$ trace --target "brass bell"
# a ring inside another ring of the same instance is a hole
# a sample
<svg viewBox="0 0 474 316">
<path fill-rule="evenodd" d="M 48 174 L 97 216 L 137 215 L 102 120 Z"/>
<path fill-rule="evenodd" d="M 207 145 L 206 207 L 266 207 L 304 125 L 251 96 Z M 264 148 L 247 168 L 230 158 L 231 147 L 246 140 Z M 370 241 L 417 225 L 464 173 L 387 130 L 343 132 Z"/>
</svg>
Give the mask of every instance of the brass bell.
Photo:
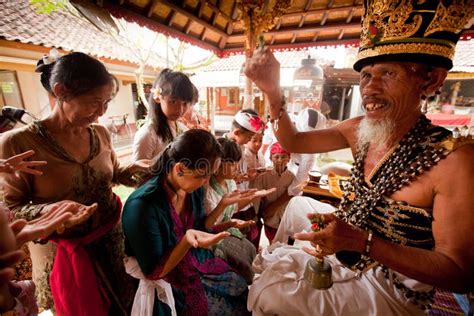
<svg viewBox="0 0 474 316">
<path fill-rule="evenodd" d="M 333 283 L 332 278 L 332 269 L 330 264 L 324 258 L 312 258 L 307 262 L 304 274 L 304 278 L 313 288 L 318 289 L 327 289 L 331 287 Z"/>
</svg>

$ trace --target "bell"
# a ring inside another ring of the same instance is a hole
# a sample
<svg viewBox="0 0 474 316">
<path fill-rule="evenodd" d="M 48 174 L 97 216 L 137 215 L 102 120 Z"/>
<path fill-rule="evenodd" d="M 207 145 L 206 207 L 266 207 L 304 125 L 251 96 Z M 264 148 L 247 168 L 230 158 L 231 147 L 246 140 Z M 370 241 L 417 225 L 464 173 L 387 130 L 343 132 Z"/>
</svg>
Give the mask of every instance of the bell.
<svg viewBox="0 0 474 316">
<path fill-rule="evenodd" d="M 306 267 L 304 274 L 304 278 L 313 288 L 318 289 L 327 289 L 331 287 L 333 283 L 332 280 L 332 270 L 331 266 L 324 258 L 312 258 L 307 262 Z"/>
</svg>

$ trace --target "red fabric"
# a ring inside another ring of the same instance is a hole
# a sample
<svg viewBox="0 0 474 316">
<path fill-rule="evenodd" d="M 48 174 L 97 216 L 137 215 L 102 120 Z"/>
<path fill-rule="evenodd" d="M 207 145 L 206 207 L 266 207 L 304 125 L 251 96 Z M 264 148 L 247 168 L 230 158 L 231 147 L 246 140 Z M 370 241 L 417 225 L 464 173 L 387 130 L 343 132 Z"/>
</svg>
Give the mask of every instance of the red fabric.
<svg viewBox="0 0 474 316">
<path fill-rule="evenodd" d="M 271 145 L 270 152 L 270 157 L 274 155 L 275 154 L 286 154 L 290 155 L 290 152 L 280 146 L 279 142 L 275 142 L 275 143 Z"/>
<path fill-rule="evenodd" d="M 265 234 L 271 244 L 274 239 L 276 235 L 277 231 L 277 229 L 266 225 L 264 225 L 264 228 Z"/>
<path fill-rule="evenodd" d="M 427 114 L 427 117 L 433 122 L 431 123 L 435 125 L 450 126 L 462 126 L 466 125 L 469 126 L 471 121 L 471 116 L 469 115 L 460 115 L 452 114 L 440 113 L 437 113 L 433 114 Z"/>
<path fill-rule="evenodd" d="M 58 239 L 53 241 L 57 243 L 57 249 L 53 267 L 50 278 L 50 285 L 57 314 L 61 316 L 78 315 L 108 315 L 110 306 L 110 301 L 105 290 L 101 285 L 94 268 L 94 264 L 84 246 L 100 238 L 112 229 L 119 222 L 122 206 L 120 199 L 116 196 L 117 206 L 115 216 L 113 220 L 82 238 L 66 240 Z"/>
</svg>

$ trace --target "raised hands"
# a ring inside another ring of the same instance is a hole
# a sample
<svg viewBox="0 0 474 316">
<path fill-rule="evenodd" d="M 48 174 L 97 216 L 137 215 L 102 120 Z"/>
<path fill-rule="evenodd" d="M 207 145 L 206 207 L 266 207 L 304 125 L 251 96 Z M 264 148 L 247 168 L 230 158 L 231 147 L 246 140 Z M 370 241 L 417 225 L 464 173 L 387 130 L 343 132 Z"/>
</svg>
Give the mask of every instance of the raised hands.
<svg viewBox="0 0 474 316">
<path fill-rule="evenodd" d="M 342 221 L 332 214 L 324 214 L 324 220 L 323 229 L 315 231 L 313 231 L 305 233 L 298 233 L 294 234 L 294 238 L 300 240 L 305 240 L 310 241 L 314 249 L 305 247 L 302 247 L 304 251 L 313 256 L 320 257 L 327 255 L 333 254 L 339 251 L 343 250 L 363 252 L 367 233 L 361 229 L 352 225 L 350 225 Z M 314 216 L 321 216 L 318 214 L 308 214 L 308 218 L 312 220 Z"/>
<path fill-rule="evenodd" d="M 52 231 L 51 233 L 55 231 L 59 234 L 63 233 L 66 229 L 85 222 L 97 209 L 98 205 L 95 203 L 89 206 L 78 203 L 74 201 L 66 200 L 47 205 L 41 212 L 41 217 L 27 223 L 33 225 L 32 230 L 28 230 L 27 233 L 31 235 L 33 234 L 37 234 L 42 230 L 46 232 Z"/>
<path fill-rule="evenodd" d="M 65 229 L 76 225 L 82 223 L 88 219 L 97 208 L 97 204 L 87 206 L 71 201 L 63 201 L 58 205 L 52 206 L 50 210 L 34 220 L 27 222 L 24 220 L 18 220 L 9 225 L 17 237 L 17 247 L 19 247 L 26 242 L 47 237 L 55 232 L 59 234 L 63 233 Z M 78 205 L 82 205 L 79 208 Z"/>
<path fill-rule="evenodd" d="M 257 223 L 253 220 L 250 220 L 246 221 L 238 219 L 232 219 L 230 220 L 231 226 L 229 227 L 234 227 L 240 229 L 249 227 L 256 224 Z"/>
<path fill-rule="evenodd" d="M 216 234 L 212 234 L 194 229 L 190 229 L 186 231 L 185 238 L 191 247 L 198 248 L 208 248 L 211 246 L 217 244 L 221 240 L 231 235 L 227 232 L 221 232 Z"/>
<path fill-rule="evenodd" d="M 30 150 L 25 152 L 11 157 L 5 160 L 0 160 L 0 172 L 10 173 L 14 174 L 19 177 L 18 173 L 23 172 L 35 175 L 42 175 L 42 171 L 34 169 L 34 167 L 46 165 L 48 163 L 45 161 L 30 161 L 24 160 L 36 154 L 34 150 Z"/>
<path fill-rule="evenodd" d="M 242 191 L 236 190 L 228 193 L 223 196 L 220 202 L 224 207 L 237 203 L 242 200 L 251 200 L 256 196 L 254 196 L 257 191 L 257 189 L 251 189 L 246 191 Z"/>
<path fill-rule="evenodd" d="M 244 71 L 245 75 L 254 82 L 263 93 L 267 94 L 267 97 L 281 97 L 280 84 L 280 65 L 273 54 L 268 47 L 262 47 L 255 50 L 252 57 L 246 61 Z"/>
</svg>

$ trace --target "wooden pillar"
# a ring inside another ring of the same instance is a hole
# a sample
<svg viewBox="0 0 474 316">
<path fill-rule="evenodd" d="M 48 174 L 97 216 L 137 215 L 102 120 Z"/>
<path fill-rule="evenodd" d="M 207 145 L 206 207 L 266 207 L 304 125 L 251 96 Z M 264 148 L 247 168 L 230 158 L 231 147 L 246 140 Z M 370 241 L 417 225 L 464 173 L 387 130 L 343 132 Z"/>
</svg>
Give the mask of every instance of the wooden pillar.
<svg viewBox="0 0 474 316">
<path fill-rule="evenodd" d="M 253 99 L 253 82 L 247 77 L 245 77 L 244 96 L 243 110 L 244 109 L 250 108 L 252 109 L 256 109 L 254 108 Z M 252 31 L 254 30 L 250 30 L 247 34 L 246 42 L 247 42 L 245 54 L 246 56 L 246 61 L 251 58 L 254 50 L 256 46 L 256 34 Z"/>
</svg>

